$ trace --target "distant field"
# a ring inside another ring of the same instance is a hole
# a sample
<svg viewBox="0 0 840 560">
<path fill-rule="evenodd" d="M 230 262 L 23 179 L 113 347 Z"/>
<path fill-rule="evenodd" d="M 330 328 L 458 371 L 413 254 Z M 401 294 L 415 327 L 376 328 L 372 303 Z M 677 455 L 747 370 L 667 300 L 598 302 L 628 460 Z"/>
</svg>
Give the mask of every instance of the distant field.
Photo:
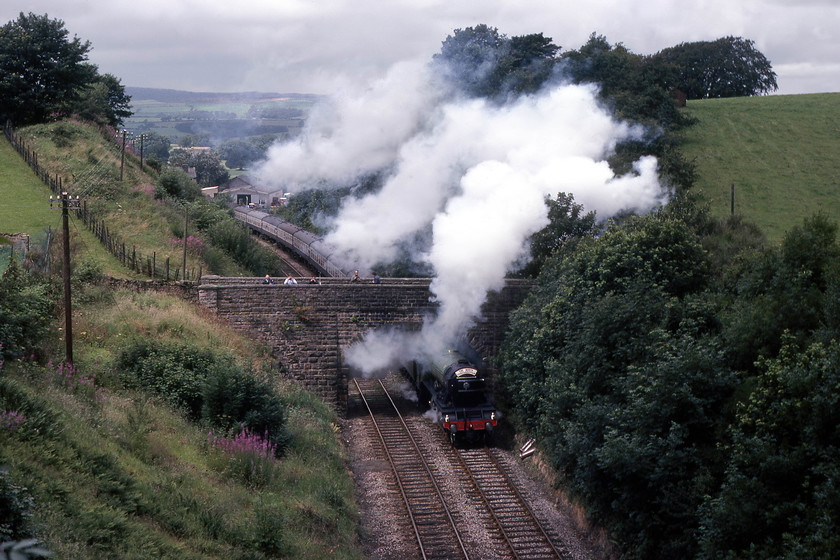
<svg viewBox="0 0 840 560">
<path fill-rule="evenodd" d="M 780 241 L 786 231 L 820 210 L 836 220 L 840 217 L 840 93 L 830 93 L 689 101 L 687 112 L 698 119 L 699 123 L 685 131 L 683 148 L 687 157 L 695 161 L 699 174 L 698 188 L 708 197 L 713 212 L 720 216 L 729 215 L 731 184 L 735 186 L 735 212 L 758 224 L 772 241 Z"/>
<path fill-rule="evenodd" d="M 312 95 L 282 94 L 223 94 L 199 93 L 143 88 L 127 88 L 128 94 L 133 94 L 131 107 L 134 113 L 125 123 L 127 128 L 136 134 L 151 131 L 167 136 L 176 144 L 184 134 L 206 133 L 217 145 L 230 138 L 244 138 L 268 133 L 297 135 L 303 125 L 305 116 L 319 97 Z M 301 116 L 296 118 L 278 117 L 255 119 L 248 116 L 251 109 L 265 111 L 275 110 L 300 112 Z M 191 113 L 212 113 L 214 118 L 184 118 Z"/>
</svg>

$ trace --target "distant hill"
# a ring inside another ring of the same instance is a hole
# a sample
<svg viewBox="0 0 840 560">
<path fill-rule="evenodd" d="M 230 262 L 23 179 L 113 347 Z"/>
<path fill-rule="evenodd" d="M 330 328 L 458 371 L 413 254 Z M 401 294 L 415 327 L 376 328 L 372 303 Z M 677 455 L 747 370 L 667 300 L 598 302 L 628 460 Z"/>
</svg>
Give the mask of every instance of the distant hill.
<svg viewBox="0 0 840 560">
<path fill-rule="evenodd" d="M 251 92 L 222 93 L 218 92 L 194 92 L 170 89 L 135 87 L 126 87 L 126 93 L 131 96 L 131 108 L 134 113 L 124 124 L 133 133 L 155 132 L 166 136 L 177 144 L 185 134 L 198 135 L 216 147 L 227 140 L 236 138 L 240 139 L 269 134 L 284 139 L 298 134 L 310 109 L 322 96 L 314 94 L 289 93 Z"/>
<path fill-rule="evenodd" d="M 321 96 L 313 94 L 291 93 L 243 92 L 228 93 L 210 92 L 195 92 L 171 89 L 151 88 L 144 87 L 126 86 L 126 93 L 131 96 L 132 101 L 156 101 L 170 103 L 243 103 L 284 99 L 315 100 Z"/>
</svg>

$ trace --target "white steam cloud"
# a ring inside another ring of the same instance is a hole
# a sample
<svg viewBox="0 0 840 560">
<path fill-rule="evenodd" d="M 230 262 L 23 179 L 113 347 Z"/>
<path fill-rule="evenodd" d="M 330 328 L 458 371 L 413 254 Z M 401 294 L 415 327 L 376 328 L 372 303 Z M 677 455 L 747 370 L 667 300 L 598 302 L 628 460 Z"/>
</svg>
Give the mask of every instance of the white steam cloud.
<svg viewBox="0 0 840 560">
<path fill-rule="evenodd" d="M 416 335 L 388 332 L 370 333 L 363 343 L 346 352 L 350 364 L 364 371 L 379 369 L 399 356 L 416 354 L 411 347 L 441 349 L 461 337 L 478 316 L 488 291 L 502 289 L 506 273 L 520 266 L 529 254 L 528 237 L 549 223 L 544 198 L 562 192 L 574 194 L 575 200 L 604 220 L 624 209 L 646 212 L 663 202 L 666 194 L 659 182 L 655 157 L 643 157 L 634 164 L 634 173 L 615 177 L 606 160 L 620 141 L 640 137 L 644 130 L 617 121 L 598 104 L 596 86 L 560 84 L 502 106 L 478 99 L 455 101 L 430 80 L 425 70 L 403 63 L 362 94 L 336 99 L 329 113 L 320 113 L 308 122 L 307 132 L 299 139 L 273 147 L 258 174 L 266 181 L 296 189 L 326 181 L 346 181 L 357 175 L 385 169 L 388 174 L 381 191 L 347 201 L 332 223 L 328 239 L 350 268 L 368 270 L 376 263 L 393 259 L 400 243 L 432 224 L 432 249 L 418 257 L 432 266 L 436 275 L 430 287 L 440 306 L 437 316 Z"/>
</svg>

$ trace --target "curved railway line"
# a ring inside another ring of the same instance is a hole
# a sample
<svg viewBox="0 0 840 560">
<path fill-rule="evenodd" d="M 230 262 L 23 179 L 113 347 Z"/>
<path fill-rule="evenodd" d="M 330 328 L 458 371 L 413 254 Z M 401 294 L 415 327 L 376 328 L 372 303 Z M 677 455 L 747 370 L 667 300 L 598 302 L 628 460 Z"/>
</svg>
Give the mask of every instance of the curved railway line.
<svg viewBox="0 0 840 560">
<path fill-rule="evenodd" d="M 359 396 L 368 412 L 374 431 L 378 434 L 381 452 L 389 463 L 404 503 L 417 544 L 419 558 L 459 558 L 472 559 L 492 557 L 503 559 L 568 559 L 573 557 L 535 515 L 502 461 L 495 456 L 495 451 L 485 448 L 456 449 L 449 444 L 441 431 L 421 419 L 405 419 L 380 380 L 353 380 Z M 436 437 L 421 437 L 416 431 L 435 430 Z M 438 454 L 443 461 L 426 461 L 429 454 Z"/>
</svg>

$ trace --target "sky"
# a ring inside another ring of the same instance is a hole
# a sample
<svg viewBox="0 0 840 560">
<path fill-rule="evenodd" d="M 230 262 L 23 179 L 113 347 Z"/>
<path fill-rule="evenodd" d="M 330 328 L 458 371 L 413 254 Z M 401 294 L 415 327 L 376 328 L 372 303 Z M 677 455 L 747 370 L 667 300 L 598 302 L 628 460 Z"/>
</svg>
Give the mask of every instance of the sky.
<svg viewBox="0 0 840 560">
<path fill-rule="evenodd" d="M 70 34 L 91 42 L 90 60 L 104 73 L 114 74 L 127 86 L 222 92 L 249 91 L 331 94 L 377 78 L 402 61 L 428 60 L 453 30 L 484 23 L 509 36 L 542 33 L 564 50 L 579 49 L 593 32 L 638 54 L 651 54 L 680 43 L 715 39 L 731 35 L 751 40 L 770 61 L 777 75 L 780 94 L 840 92 L 840 0 L 586 0 L 237 0 L 146 0 L 142 3 L 123 0 L 30 0 L 25 11 L 63 20 Z M 22 9 L 5 1 L 0 9 L 0 22 L 15 20 Z"/>
</svg>

